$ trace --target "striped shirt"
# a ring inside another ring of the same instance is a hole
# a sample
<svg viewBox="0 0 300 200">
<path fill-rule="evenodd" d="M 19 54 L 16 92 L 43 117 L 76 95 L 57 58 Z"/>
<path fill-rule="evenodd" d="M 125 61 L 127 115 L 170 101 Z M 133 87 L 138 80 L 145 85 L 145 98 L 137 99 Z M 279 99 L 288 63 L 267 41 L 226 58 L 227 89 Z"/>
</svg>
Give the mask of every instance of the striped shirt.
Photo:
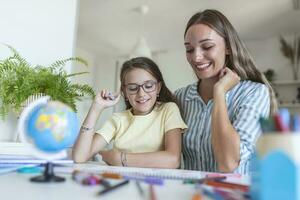
<svg viewBox="0 0 300 200">
<path fill-rule="evenodd" d="M 268 88 L 263 84 L 250 81 L 241 81 L 241 82 L 228 91 L 225 96 L 229 117 L 231 123 L 240 136 L 240 161 L 239 166 L 235 169 L 235 173 L 245 174 L 249 173 L 249 167 L 251 156 L 253 155 L 256 141 L 261 133 L 262 132 L 260 127 L 259 120 L 260 117 L 268 117 L 270 110 L 270 101 Z M 177 90 L 175 94 L 184 119 L 188 126 L 188 128 L 183 136 L 183 148 L 182 150 L 185 169 L 205 171 L 218 171 L 217 164 L 214 158 L 211 141 L 211 116 L 213 105 L 213 100 L 210 100 L 206 105 L 197 92 L 197 88 L 198 82 Z"/>
</svg>

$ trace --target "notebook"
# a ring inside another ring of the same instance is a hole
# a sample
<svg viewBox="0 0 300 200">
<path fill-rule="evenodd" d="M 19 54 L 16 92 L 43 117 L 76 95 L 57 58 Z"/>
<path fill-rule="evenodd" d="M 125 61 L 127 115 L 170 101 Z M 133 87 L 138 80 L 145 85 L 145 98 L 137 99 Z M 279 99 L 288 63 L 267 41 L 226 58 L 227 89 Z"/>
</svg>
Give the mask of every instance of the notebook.
<svg viewBox="0 0 300 200">
<path fill-rule="evenodd" d="M 65 167 L 57 167 L 55 168 L 55 172 L 66 173 L 71 173 L 74 171 L 72 170 L 77 170 L 89 172 L 94 173 L 117 173 L 121 175 L 133 176 L 137 176 L 146 177 L 144 176 L 156 177 L 166 179 L 200 179 L 205 177 L 205 176 L 202 172 L 196 171 L 187 170 L 175 169 L 169 169 L 151 168 L 147 168 L 127 167 L 123 167 L 111 166 L 95 164 L 88 163 L 86 164 L 74 164 L 74 167 L 69 168 Z"/>
<path fill-rule="evenodd" d="M 5 155 L 0 155 L 0 166 L 7 165 L 7 166 L 11 165 L 15 165 L 32 164 L 42 164 L 47 162 L 47 160 L 35 158 L 31 156 L 10 155 L 3 154 Z M 69 164 L 73 163 L 73 160 L 67 159 L 62 159 L 60 160 L 56 160 L 52 161 L 53 163 L 62 164 Z"/>
</svg>

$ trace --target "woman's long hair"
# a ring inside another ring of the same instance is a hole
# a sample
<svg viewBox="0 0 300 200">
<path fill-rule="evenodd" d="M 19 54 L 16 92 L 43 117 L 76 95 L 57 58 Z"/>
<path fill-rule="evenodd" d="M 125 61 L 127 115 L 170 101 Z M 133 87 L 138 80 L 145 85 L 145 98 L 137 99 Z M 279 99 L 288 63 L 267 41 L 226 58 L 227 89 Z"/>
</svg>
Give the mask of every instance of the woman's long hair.
<svg viewBox="0 0 300 200">
<path fill-rule="evenodd" d="M 121 90 L 125 95 L 125 86 L 124 88 L 126 74 L 130 71 L 134 69 L 141 69 L 145 70 L 151 74 L 157 81 L 161 83 L 161 89 L 158 96 L 157 101 L 162 102 L 172 102 L 176 103 L 176 99 L 172 93 L 167 87 L 164 80 L 161 72 L 159 68 L 155 62 L 150 59 L 146 57 L 136 57 L 124 62 L 122 66 L 120 76 L 121 86 Z M 130 101 L 125 101 L 126 107 L 126 109 L 130 109 L 132 107 L 129 102 Z"/>
<path fill-rule="evenodd" d="M 192 16 L 188 22 L 185 29 L 184 36 L 185 36 L 187 31 L 192 25 L 199 24 L 204 24 L 208 26 L 218 33 L 222 37 L 224 38 L 226 47 L 229 51 L 229 55 L 226 55 L 226 59 L 225 62 L 227 66 L 234 71 L 240 76 L 241 80 L 249 80 L 265 84 L 269 90 L 271 106 L 270 107 L 270 115 L 274 114 L 277 110 L 277 103 L 274 91 L 269 81 L 265 78 L 264 74 L 260 72 L 257 68 L 255 63 L 251 55 L 244 44 L 239 37 L 236 31 L 232 25 L 226 17 L 220 12 L 216 10 L 212 10 L 208 9 L 197 13 Z"/>
</svg>

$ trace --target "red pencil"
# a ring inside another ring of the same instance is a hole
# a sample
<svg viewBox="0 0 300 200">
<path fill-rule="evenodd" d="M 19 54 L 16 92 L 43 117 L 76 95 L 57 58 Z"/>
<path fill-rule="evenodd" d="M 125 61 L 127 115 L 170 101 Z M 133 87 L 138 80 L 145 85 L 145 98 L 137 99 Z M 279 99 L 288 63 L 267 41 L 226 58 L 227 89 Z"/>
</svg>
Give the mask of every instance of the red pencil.
<svg viewBox="0 0 300 200">
<path fill-rule="evenodd" d="M 281 116 L 279 114 L 275 114 L 274 117 L 275 126 L 277 130 L 278 131 L 282 133 L 287 132 L 289 132 L 289 127 L 288 127 L 289 125 L 288 124 L 284 124 L 284 123 Z"/>
<path fill-rule="evenodd" d="M 150 184 L 149 186 L 149 190 L 150 200 L 157 200 L 156 194 L 155 193 L 154 186 Z"/>
<path fill-rule="evenodd" d="M 221 181 L 217 181 L 207 180 L 209 181 L 205 181 L 205 184 L 215 187 L 220 187 L 232 189 L 236 189 L 246 192 L 250 191 L 249 190 L 249 186 L 233 183 L 225 182 Z"/>
</svg>

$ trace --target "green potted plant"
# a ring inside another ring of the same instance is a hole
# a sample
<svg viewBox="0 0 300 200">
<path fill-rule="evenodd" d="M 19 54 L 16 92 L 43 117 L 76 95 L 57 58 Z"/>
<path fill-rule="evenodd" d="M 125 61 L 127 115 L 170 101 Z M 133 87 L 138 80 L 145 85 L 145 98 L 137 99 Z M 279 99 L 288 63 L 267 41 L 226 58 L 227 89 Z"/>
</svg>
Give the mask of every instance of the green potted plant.
<svg viewBox="0 0 300 200">
<path fill-rule="evenodd" d="M 286 57 L 290 62 L 292 66 L 293 76 L 294 80 L 298 80 L 299 63 L 300 57 L 300 37 L 295 36 L 293 40 L 293 44 L 290 44 L 281 36 L 279 40 L 281 45 L 280 49 L 284 57 Z"/>
<path fill-rule="evenodd" d="M 26 61 L 15 49 L 7 45 L 13 53 L 10 57 L 0 60 L 0 115 L 3 120 L 11 109 L 17 112 L 23 111 L 22 110 L 24 102 L 33 96 L 41 96 L 46 95 L 50 96 L 52 100 L 58 100 L 70 106 L 76 112 L 76 101 L 80 100 L 85 96 L 89 96 L 93 98 L 95 95 L 94 91 L 88 84 L 76 84 L 71 82 L 70 77 L 84 74 L 89 72 L 72 73 L 68 74 L 63 68 L 66 63 L 74 61 L 86 65 L 88 64 L 82 58 L 75 57 L 59 60 L 48 66 L 40 66 L 42 65 L 33 66 Z"/>
<path fill-rule="evenodd" d="M 268 81 L 273 82 L 276 75 L 274 70 L 272 69 L 267 69 L 267 70 L 263 72 L 263 73 L 267 79 Z"/>
</svg>

